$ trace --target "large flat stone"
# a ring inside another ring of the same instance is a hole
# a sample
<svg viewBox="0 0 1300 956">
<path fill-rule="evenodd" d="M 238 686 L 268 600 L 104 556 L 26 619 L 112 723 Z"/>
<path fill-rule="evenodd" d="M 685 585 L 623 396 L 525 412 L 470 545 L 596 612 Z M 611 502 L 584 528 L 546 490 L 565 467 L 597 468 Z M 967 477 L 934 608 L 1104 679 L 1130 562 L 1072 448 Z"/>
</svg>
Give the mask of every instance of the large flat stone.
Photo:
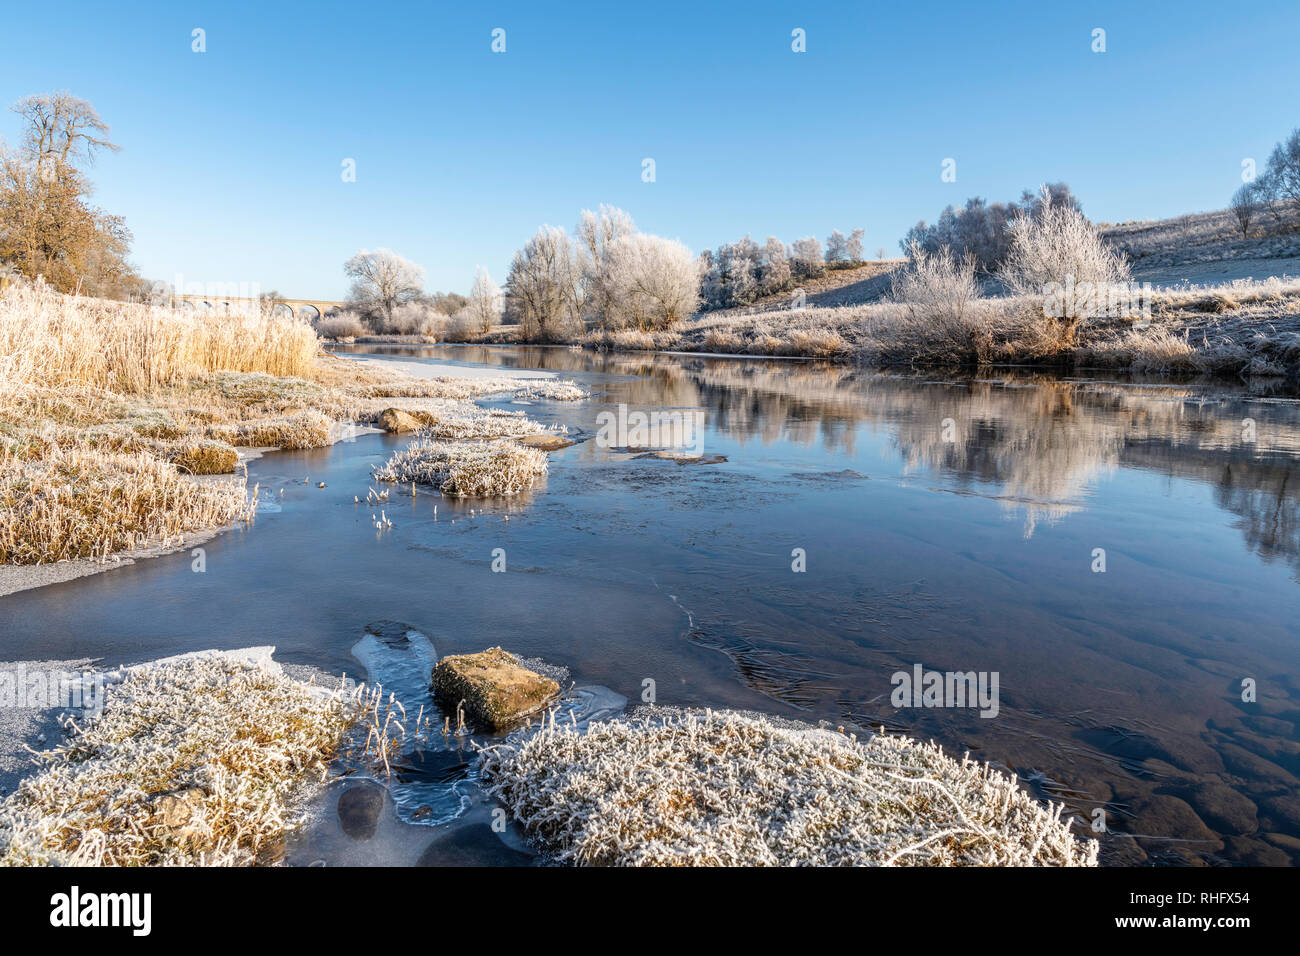
<svg viewBox="0 0 1300 956">
<path fill-rule="evenodd" d="M 498 647 L 475 654 L 447 656 L 439 660 L 433 671 L 432 683 L 434 694 L 449 714 L 453 714 L 463 699 L 466 715 L 476 724 L 496 730 L 505 728 L 542 708 L 559 693 L 559 686 L 555 681 L 521 666 L 513 656 Z"/>
</svg>

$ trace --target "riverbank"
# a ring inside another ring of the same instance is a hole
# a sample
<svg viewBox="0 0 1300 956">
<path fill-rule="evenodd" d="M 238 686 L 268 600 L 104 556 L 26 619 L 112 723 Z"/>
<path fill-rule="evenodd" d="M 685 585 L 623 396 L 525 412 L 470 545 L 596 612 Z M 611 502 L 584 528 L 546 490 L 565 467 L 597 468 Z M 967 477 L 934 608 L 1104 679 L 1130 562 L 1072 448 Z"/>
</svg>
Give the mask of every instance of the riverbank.
<svg viewBox="0 0 1300 956">
<path fill-rule="evenodd" d="M 45 765 L 25 778 L 0 805 L 0 865 L 248 865 L 275 861 L 288 831 L 302 824 L 314 781 L 321 782 L 347 728 L 361 716 L 363 695 L 323 688 L 290 677 L 271 659 L 273 648 L 253 648 L 238 652 L 203 652 L 112 671 L 86 671 L 74 678 L 41 673 L 46 706 L 68 706 L 67 734 L 37 758 Z M 30 693 L 32 671 L 24 669 L 23 695 Z"/>
<path fill-rule="evenodd" d="M 1262 280 L 1239 279 L 1217 285 L 1154 287 L 1146 307 L 1102 317 L 1067 320 L 1044 316 L 1041 298 L 996 295 L 969 300 L 959 312 L 916 308 L 884 299 L 858 304 L 792 309 L 741 309 L 699 313 L 674 328 L 658 330 L 592 330 L 571 341 L 551 344 L 610 351 L 720 354 L 744 356 L 814 358 L 873 367 L 961 368 L 1028 366 L 1067 372 L 1093 370 L 1229 377 L 1299 377 L 1300 373 L 1300 279 L 1274 277 Z M 473 343 L 495 345 L 518 344 L 517 328 L 502 325 Z M 430 344 L 421 337 L 406 337 L 407 344 Z"/>
<path fill-rule="evenodd" d="M 856 736 L 757 714 L 651 708 L 624 720 L 606 712 L 624 700 L 602 688 L 581 688 L 553 705 L 561 712 L 501 739 L 476 728 L 449 733 L 427 692 L 429 659 L 392 693 L 388 689 L 281 667 L 269 646 L 225 652 L 203 651 L 105 671 L 83 661 L 0 664 L 0 680 L 15 673 L 48 677 L 41 705 L 0 726 L 0 768 L 28 758 L 27 772 L 0 804 L 0 865 L 272 865 L 301 862 L 303 849 L 333 847 L 321 864 L 350 862 L 353 844 L 396 827 L 406 836 L 366 847 L 380 857 L 428 841 L 424 856 L 461 830 L 477 830 L 468 857 L 509 865 L 529 864 L 522 837 L 554 862 L 594 865 L 1096 865 L 1097 843 L 1075 837 L 1059 806 L 1043 806 L 1007 775 L 897 734 Z M 397 809 L 425 763 L 480 793 L 446 820 L 417 826 Z M 504 803 L 518 834 L 468 823 L 484 816 L 494 797 Z M 383 660 L 395 653 L 396 628 L 388 626 L 382 639 L 368 638 Z M 488 785 L 482 790 L 468 766 L 479 762 Z"/>
<path fill-rule="evenodd" d="M 383 363 L 350 361 L 327 355 L 307 324 L 272 315 L 254 317 L 198 314 L 60 295 L 38 286 L 10 286 L 0 301 L 0 595 L 62 581 L 200 544 L 218 531 L 254 521 L 259 489 L 247 487 L 246 462 L 266 451 L 322 448 L 375 427 L 383 410 L 399 406 L 439 435 L 486 437 L 547 431 L 520 413 L 488 412 L 473 404 L 476 398 L 507 391 L 572 399 L 582 391 L 545 375 L 457 373 L 417 377 Z"/>
</svg>

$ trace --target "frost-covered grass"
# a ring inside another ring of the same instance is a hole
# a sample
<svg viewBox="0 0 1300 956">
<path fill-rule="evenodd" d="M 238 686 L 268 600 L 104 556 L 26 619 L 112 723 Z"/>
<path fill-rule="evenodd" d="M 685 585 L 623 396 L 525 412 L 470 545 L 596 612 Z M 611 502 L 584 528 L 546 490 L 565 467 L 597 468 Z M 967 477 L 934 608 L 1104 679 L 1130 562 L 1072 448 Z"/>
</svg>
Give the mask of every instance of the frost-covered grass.
<svg viewBox="0 0 1300 956">
<path fill-rule="evenodd" d="M 1010 777 L 977 762 L 949 758 L 937 746 L 895 736 L 873 736 L 864 742 L 826 730 L 724 711 L 656 714 L 593 724 L 586 732 L 553 724 L 530 736 L 485 750 L 481 763 L 490 794 L 501 800 L 530 836 L 559 859 L 585 865 L 1097 865 L 1097 842 L 1075 838 L 1059 807 L 1042 807 Z"/>
<path fill-rule="evenodd" d="M 187 533 L 212 529 L 251 519 L 257 503 L 247 496 L 242 478 L 200 483 L 187 478 L 176 465 L 147 453 L 102 451 L 84 446 L 50 447 L 39 456 L 20 458 L 0 452 L 0 563 L 39 564 L 74 558 L 102 557 L 148 544 L 163 545 L 181 540 Z"/>
<path fill-rule="evenodd" d="M 273 855 L 284 833 L 303 819 L 306 794 L 323 772 L 359 708 L 353 695 L 332 694 L 286 677 L 275 663 L 242 661 L 211 653 L 131 669 L 121 682 L 106 686 L 104 713 L 76 730 L 66 743 L 42 755 L 47 766 L 27 779 L 0 806 L 0 865 L 248 865 Z"/>
<path fill-rule="evenodd" d="M 207 531 L 254 518 L 255 506 L 241 478 L 213 483 L 194 482 L 191 476 L 235 471 L 239 447 L 310 448 L 327 446 L 337 434 L 336 424 L 371 421 L 397 397 L 438 438 L 476 439 L 532 435 L 547 430 L 518 412 L 480 409 L 470 400 L 492 394 L 574 401 L 586 394 L 573 383 L 550 379 L 412 378 L 399 372 L 327 356 L 307 323 L 270 315 L 255 318 L 201 314 L 58 295 L 39 285 L 14 284 L 0 293 L 0 564 L 36 564 L 81 557 L 99 557 L 174 542 L 188 532 Z"/>
<path fill-rule="evenodd" d="M 0 298 L 0 378 L 12 383 L 92 385 L 137 393 L 212 371 L 263 372 L 279 376 L 299 376 L 309 371 L 319 350 L 318 338 L 307 323 L 268 313 L 256 316 L 174 311 L 167 308 L 120 303 L 59 295 L 41 285 L 13 284 Z"/>
<path fill-rule="evenodd" d="M 446 495 L 457 497 L 486 497 L 511 496 L 526 490 L 547 473 L 547 457 L 545 452 L 507 440 L 487 442 L 447 442 L 422 439 L 394 454 L 383 467 L 375 471 L 375 477 L 383 481 L 406 483 L 414 482 L 434 487 Z"/>
</svg>

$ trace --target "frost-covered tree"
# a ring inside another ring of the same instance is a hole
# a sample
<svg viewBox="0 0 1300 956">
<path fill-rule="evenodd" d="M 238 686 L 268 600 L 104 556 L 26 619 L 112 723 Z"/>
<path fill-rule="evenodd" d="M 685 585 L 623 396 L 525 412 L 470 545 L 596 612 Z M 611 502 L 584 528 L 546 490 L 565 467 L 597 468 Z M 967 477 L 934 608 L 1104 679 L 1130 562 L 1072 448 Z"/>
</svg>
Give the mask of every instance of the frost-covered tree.
<svg viewBox="0 0 1300 956">
<path fill-rule="evenodd" d="M 864 234 L 864 230 L 860 228 L 852 231 L 847 237 L 838 230 L 834 230 L 827 240 L 824 260 L 828 263 L 854 263 L 861 262 L 863 258 L 862 242 Z"/>
<path fill-rule="evenodd" d="M 636 227 L 628 212 L 602 203 L 597 212 L 585 209 L 581 212 L 577 230 L 577 252 L 582 286 L 585 318 L 605 328 L 615 310 L 611 280 L 609 259 L 612 246 L 619 240 L 636 233 Z"/>
<path fill-rule="evenodd" d="M 389 249 L 381 248 L 373 251 L 361 250 L 344 264 L 344 272 L 352 281 L 350 296 L 351 302 L 362 311 L 379 318 L 385 323 L 391 323 L 395 311 L 399 305 L 416 300 L 421 296 L 426 274 L 422 268 Z"/>
<path fill-rule="evenodd" d="M 847 249 L 847 238 L 836 228 L 827 239 L 825 249 L 825 262 L 829 264 L 848 260 Z"/>
<path fill-rule="evenodd" d="M 506 285 L 506 307 L 510 314 L 518 320 L 521 339 L 559 341 L 571 338 L 581 330 L 581 308 L 582 304 L 581 277 L 572 240 L 562 228 L 543 226 L 513 257 Z"/>
<path fill-rule="evenodd" d="M 785 291 L 790 287 L 792 277 L 788 254 L 784 244 L 775 237 L 768 237 L 761 253 L 759 276 L 759 289 L 761 295 L 770 295 Z"/>
<path fill-rule="evenodd" d="M 699 299 L 699 278 L 696 259 L 689 249 L 680 242 L 645 233 L 621 236 L 609 246 L 608 277 L 613 316 L 620 327 L 630 326 L 646 331 L 668 327 L 677 323 L 697 307 Z"/>
<path fill-rule="evenodd" d="M 1043 295 L 1050 284 L 1081 283 L 1100 284 L 1122 282 L 1129 278 L 1128 266 L 1123 258 L 1104 242 L 1080 210 L 1068 202 L 1053 203 L 1045 190 L 1036 212 L 1022 210 L 1012 222 L 1010 250 L 999 273 L 1010 289 L 1020 294 Z"/>
<path fill-rule="evenodd" d="M 862 262 L 864 257 L 863 250 L 863 245 L 864 231 L 861 227 L 853 230 L 847 238 L 845 249 L 847 259 L 852 262 Z"/>
<path fill-rule="evenodd" d="M 493 325 L 500 321 L 504 306 L 502 293 L 485 268 L 480 267 L 476 272 L 468 302 L 464 307 L 470 327 L 479 333 L 487 333 Z"/>
<path fill-rule="evenodd" d="M 758 277 L 760 249 L 748 235 L 739 241 L 719 247 L 717 258 L 717 265 L 719 273 L 722 299 L 725 306 L 751 304 L 759 295 Z"/>
<path fill-rule="evenodd" d="M 791 248 L 792 271 L 795 277 L 800 279 L 820 276 L 824 271 L 824 261 L 820 242 L 813 236 L 795 240 Z"/>
</svg>

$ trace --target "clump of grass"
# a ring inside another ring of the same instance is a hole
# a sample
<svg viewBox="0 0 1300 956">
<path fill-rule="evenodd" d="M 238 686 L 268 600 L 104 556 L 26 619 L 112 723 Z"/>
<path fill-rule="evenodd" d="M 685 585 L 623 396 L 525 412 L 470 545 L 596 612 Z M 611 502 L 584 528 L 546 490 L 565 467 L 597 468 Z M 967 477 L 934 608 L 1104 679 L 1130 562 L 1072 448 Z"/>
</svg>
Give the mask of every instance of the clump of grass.
<svg viewBox="0 0 1300 956">
<path fill-rule="evenodd" d="M 524 386 L 515 390 L 514 397 L 518 400 L 538 400 L 570 402 L 584 400 L 588 395 L 587 391 L 571 381 L 554 379 L 529 379 Z"/>
<path fill-rule="evenodd" d="M 351 696 L 330 694 L 284 676 L 276 665 L 244 662 L 217 655 L 203 655 L 131 669 L 121 682 L 106 687 L 104 711 L 61 746 L 42 755 L 47 767 L 27 779 L 0 806 L 0 865 L 248 865 L 273 855 L 284 834 L 302 819 L 306 784 L 322 774 L 358 709 Z"/>
<path fill-rule="evenodd" d="M 314 411 L 305 411 L 298 414 L 211 426 L 208 430 L 209 437 L 240 447 L 272 447 L 291 450 L 323 447 L 330 444 L 332 421 L 322 413 Z"/>
<path fill-rule="evenodd" d="M 162 452 L 162 457 L 182 471 L 195 475 L 205 475 L 228 474 L 234 471 L 239 461 L 238 450 L 223 442 L 205 439 L 178 442 L 165 447 Z"/>
<path fill-rule="evenodd" d="M 936 746 L 897 736 L 873 736 L 864 742 L 826 730 L 729 712 L 672 713 L 595 723 L 585 732 L 555 724 L 483 752 L 482 767 L 491 795 L 501 800 L 534 839 L 561 860 L 590 865 L 1097 865 L 1097 841 L 1075 839 L 1059 807 L 1042 807 L 1009 776 L 967 759 L 953 760 Z"/>
<path fill-rule="evenodd" d="M 514 495 L 526 490 L 547 473 L 547 457 L 545 452 L 507 440 L 488 442 L 445 442 L 423 439 L 394 454 L 383 467 L 374 472 L 378 480 L 403 483 L 416 482 L 434 487 L 446 495 L 457 497 L 490 497 Z"/>
<path fill-rule="evenodd" d="M 145 452 L 106 452 L 82 446 L 66 448 L 51 445 L 38 458 L 20 458 L 6 453 L 0 454 L 0 563 L 37 564 L 75 558 L 104 557 L 111 553 L 179 541 L 187 534 L 253 519 L 257 495 L 247 498 L 243 479 L 200 484 L 181 475 L 176 466 Z"/>
</svg>

